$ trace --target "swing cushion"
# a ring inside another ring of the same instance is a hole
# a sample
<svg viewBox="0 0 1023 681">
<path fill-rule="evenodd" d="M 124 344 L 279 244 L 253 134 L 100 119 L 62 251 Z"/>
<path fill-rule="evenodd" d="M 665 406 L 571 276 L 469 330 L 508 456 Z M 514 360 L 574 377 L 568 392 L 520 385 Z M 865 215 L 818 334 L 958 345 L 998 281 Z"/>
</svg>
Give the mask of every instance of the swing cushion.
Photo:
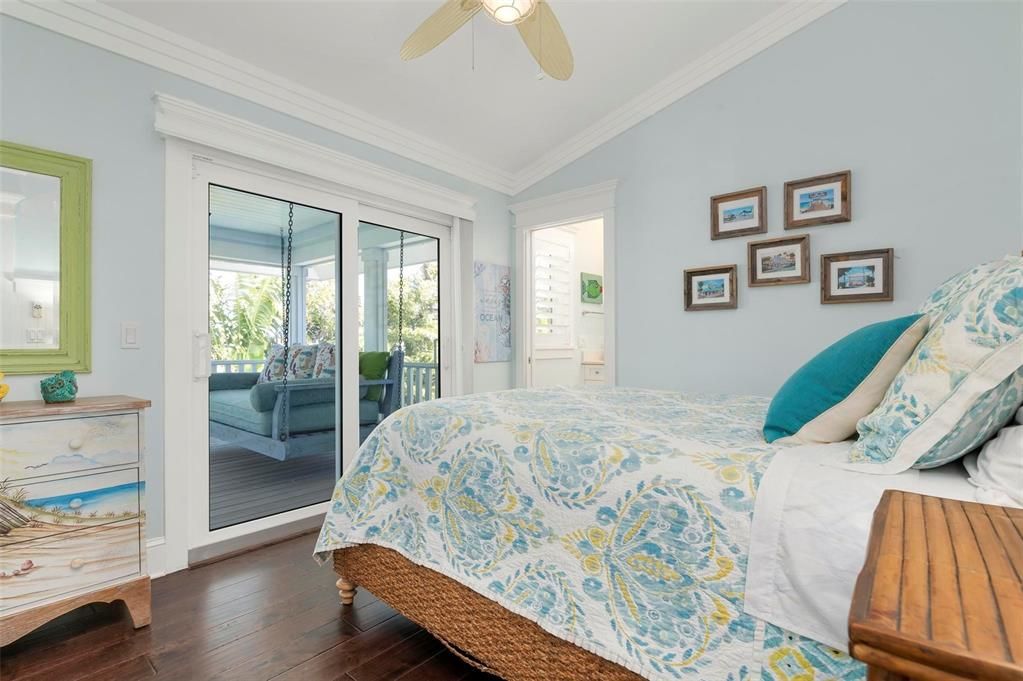
<svg viewBox="0 0 1023 681">
<path fill-rule="evenodd" d="M 385 379 L 391 353 L 384 351 L 359 352 L 359 375 L 366 380 L 378 380 Z M 383 396 L 383 386 L 369 386 L 366 395 L 363 399 L 373 402 L 378 402 Z"/>
<path fill-rule="evenodd" d="M 210 392 L 210 420 L 257 435 L 268 437 L 272 436 L 272 427 L 273 411 L 255 411 L 250 404 L 248 390 L 226 390 Z M 332 431 L 335 427 L 334 401 L 290 407 L 288 420 L 289 432 L 294 435 L 316 432 Z"/>
<path fill-rule="evenodd" d="M 289 390 L 289 404 L 292 408 L 308 404 L 315 404 L 334 401 L 334 380 L 330 378 L 322 378 L 318 379 L 309 379 L 289 380 L 289 386 L 304 389 L 299 390 Z M 249 397 L 252 409 L 261 412 L 273 410 L 278 394 L 277 389 L 281 384 L 280 382 L 256 384 L 249 392 Z M 304 386 L 317 386 L 316 390 L 306 390 Z"/>
<path fill-rule="evenodd" d="M 280 383 L 257 383 L 258 373 L 239 373 L 235 374 L 215 374 L 210 377 L 210 391 L 209 396 L 210 420 L 254 434 L 268 437 L 272 436 L 273 407 L 278 394 L 276 388 Z M 329 379 L 302 379 L 288 382 L 292 386 L 316 386 L 316 389 L 300 389 L 289 391 L 289 432 L 296 434 L 334 430 L 335 424 L 334 380 Z"/>
</svg>

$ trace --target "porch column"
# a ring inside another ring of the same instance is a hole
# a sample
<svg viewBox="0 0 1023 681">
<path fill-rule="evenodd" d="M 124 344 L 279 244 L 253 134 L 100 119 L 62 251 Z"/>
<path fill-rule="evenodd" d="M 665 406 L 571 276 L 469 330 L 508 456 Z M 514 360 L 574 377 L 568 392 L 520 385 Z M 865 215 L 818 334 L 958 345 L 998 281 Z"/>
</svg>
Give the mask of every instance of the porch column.
<svg viewBox="0 0 1023 681">
<path fill-rule="evenodd" d="M 388 322 L 387 297 L 387 275 L 388 253 L 386 249 L 377 247 L 361 248 L 361 256 L 363 263 L 364 287 L 364 339 L 366 351 L 387 351 L 387 326 Z"/>
</svg>

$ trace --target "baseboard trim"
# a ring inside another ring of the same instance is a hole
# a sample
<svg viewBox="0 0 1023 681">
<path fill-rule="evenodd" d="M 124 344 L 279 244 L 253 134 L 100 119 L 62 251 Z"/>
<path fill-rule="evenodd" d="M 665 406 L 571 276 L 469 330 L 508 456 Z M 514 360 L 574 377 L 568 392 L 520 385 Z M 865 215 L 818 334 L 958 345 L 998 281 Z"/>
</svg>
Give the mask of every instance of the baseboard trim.
<svg viewBox="0 0 1023 681">
<path fill-rule="evenodd" d="M 146 541 L 147 561 L 147 571 L 151 579 L 153 579 L 166 575 L 166 545 L 165 536 L 151 538 Z"/>
</svg>

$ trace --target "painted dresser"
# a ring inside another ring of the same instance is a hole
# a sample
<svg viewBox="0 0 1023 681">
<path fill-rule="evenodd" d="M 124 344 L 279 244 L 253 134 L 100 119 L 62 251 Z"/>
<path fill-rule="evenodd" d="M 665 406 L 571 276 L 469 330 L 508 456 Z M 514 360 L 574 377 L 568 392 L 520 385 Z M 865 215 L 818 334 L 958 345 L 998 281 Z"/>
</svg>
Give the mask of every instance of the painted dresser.
<svg viewBox="0 0 1023 681">
<path fill-rule="evenodd" d="M 70 403 L 48 405 L 40 401 L 0 403 L 0 646 L 9 643 L 59 615 L 89 603 L 124 601 L 136 628 L 150 624 L 150 584 L 146 566 L 144 522 L 143 413 L 151 402 L 127 396 L 83 397 Z"/>
</svg>

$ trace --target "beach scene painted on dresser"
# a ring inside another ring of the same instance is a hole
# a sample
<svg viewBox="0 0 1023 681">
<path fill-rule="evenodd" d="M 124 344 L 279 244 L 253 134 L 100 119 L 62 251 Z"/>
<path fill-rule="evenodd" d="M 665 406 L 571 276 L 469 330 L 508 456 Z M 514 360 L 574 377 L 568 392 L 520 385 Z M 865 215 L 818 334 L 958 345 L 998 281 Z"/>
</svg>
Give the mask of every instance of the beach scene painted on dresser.
<svg viewBox="0 0 1023 681">
<path fill-rule="evenodd" d="M 0 479 L 15 480 L 70 473 L 93 468 L 136 463 L 139 459 L 139 425 L 137 413 L 107 416 L 50 420 L 41 427 L 39 422 L 4 424 L 0 437 Z"/>
<path fill-rule="evenodd" d="M 5 613 L 82 589 L 140 574 L 144 571 L 140 546 L 144 518 L 143 501 L 145 483 L 140 481 L 137 467 L 123 470 L 83 475 L 51 481 L 28 483 L 6 479 L 0 481 L 0 612 Z"/>
</svg>

